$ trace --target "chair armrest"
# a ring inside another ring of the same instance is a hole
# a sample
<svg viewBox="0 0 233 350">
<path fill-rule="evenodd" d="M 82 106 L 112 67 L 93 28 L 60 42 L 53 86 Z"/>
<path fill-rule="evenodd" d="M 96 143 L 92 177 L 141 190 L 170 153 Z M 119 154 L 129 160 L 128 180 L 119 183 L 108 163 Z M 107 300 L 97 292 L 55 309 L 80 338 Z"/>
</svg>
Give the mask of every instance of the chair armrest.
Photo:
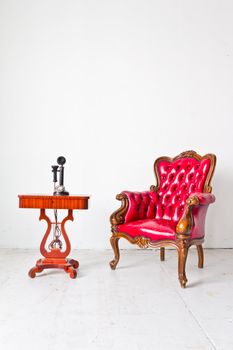
<svg viewBox="0 0 233 350">
<path fill-rule="evenodd" d="M 191 205 L 208 205 L 214 202 L 215 202 L 215 196 L 211 193 L 194 193 L 186 200 L 189 201 L 190 201 Z M 198 202 L 198 204 L 194 204 L 194 202 Z"/>
<path fill-rule="evenodd" d="M 138 220 L 154 218 L 155 216 L 156 206 L 158 202 L 158 196 L 157 192 L 152 191 L 136 192 L 124 191 L 115 197 L 115 198 L 122 201 L 121 206 L 118 210 L 113 213 L 110 218 L 111 225 L 116 225 Z"/>
<path fill-rule="evenodd" d="M 176 227 L 176 232 L 178 236 L 180 235 L 189 236 L 194 226 L 198 226 L 199 224 L 200 228 L 199 231 L 202 231 L 204 236 L 204 227 L 205 217 L 208 205 L 214 202 L 215 200 L 215 196 L 211 193 L 194 193 L 186 200 L 186 204 L 184 212 Z M 192 208 L 196 207 L 195 212 L 194 214 Z"/>
</svg>

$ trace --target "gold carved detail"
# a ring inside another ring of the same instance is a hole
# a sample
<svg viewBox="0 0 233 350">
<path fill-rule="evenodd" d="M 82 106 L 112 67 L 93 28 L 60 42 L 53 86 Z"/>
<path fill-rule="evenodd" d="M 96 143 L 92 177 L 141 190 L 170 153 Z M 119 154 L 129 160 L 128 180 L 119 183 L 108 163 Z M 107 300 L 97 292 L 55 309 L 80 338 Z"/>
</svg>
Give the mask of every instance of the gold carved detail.
<svg viewBox="0 0 233 350">
<path fill-rule="evenodd" d="M 141 237 L 136 237 L 135 239 L 135 243 L 141 248 L 148 248 L 150 244 L 150 239 L 143 236 L 139 236 Z"/>
</svg>

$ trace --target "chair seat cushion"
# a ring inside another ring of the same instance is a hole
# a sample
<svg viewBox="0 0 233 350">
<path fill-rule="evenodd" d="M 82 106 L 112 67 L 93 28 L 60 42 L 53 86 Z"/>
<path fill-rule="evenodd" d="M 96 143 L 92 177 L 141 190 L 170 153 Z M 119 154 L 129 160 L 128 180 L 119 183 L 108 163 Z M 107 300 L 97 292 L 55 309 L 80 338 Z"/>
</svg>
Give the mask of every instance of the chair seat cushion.
<svg viewBox="0 0 233 350">
<path fill-rule="evenodd" d="M 175 240 L 175 231 L 177 223 L 176 221 L 163 219 L 145 219 L 143 220 L 133 221 L 129 223 L 118 225 L 118 232 L 126 233 L 132 237 L 141 236 L 148 237 L 151 241 L 166 240 Z"/>
</svg>

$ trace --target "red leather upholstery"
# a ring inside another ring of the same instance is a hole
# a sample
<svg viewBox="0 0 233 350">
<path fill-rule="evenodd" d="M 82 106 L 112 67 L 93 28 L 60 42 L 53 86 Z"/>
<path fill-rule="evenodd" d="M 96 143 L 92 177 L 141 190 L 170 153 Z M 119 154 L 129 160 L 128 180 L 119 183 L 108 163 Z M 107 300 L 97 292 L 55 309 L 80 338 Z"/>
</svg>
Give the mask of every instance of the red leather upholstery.
<svg viewBox="0 0 233 350">
<path fill-rule="evenodd" d="M 118 226 L 117 231 L 127 233 L 133 237 L 142 235 L 153 240 L 168 239 L 172 240 L 175 239 L 176 226 L 184 211 L 186 204 L 186 200 L 191 196 L 197 196 L 199 200 L 199 205 L 192 208 L 194 223 L 190 238 L 199 238 L 204 236 L 205 215 L 209 204 L 214 202 L 215 198 L 213 194 L 207 193 L 202 193 L 204 184 L 210 168 L 210 159 L 206 158 L 201 161 L 191 157 L 189 158 L 182 158 L 178 159 L 173 162 L 162 160 L 158 163 L 159 186 L 157 191 L 133 192 L 126 191 L 123 193 L 127 196 L 129 204 L 125 219 L 124 224 Z"/>
<path fill-rule="evenodd" d="M 205 222 L 206 214 L 208 207 L 208 205 L 214 202 L 215 200 L 215 196 L 211 193 L 194 193 L 188 198 L 190 198 L 194 196 L 198 198 L 199 200 L 199 205 L 192 208 L 193 221 L 194 221 L 193 227 L 190 235 L 191 239 L 204 237 L 205 231 L 204 232 L 205 226 Z"/>
<path fill-rule="evenodd" d="M 120 232 L 124 232 L 128 234 L 133 237 L 139 236 L 143 236 L 151 239 L 151 241 L 168 239 L 169 240 L 174 240 L 175 238 L 175 234 L 176 222 L 170 220 L 158 219 L 160 220 L 150 219 L 142 220 L 140 220 L 131 222 L 127 224 L 123 224 L 118 226 L 119 233 Z"/>
<path fill-rule="evenodd" d="M 160 184 L 158 192 L 159 198 L 159 202 L 157 207 L 156 216 L 157 219 L 163 218 L 166 219 L 179 220 L 183 213 L 186 200 L 193 192 L 202 192 L 205 180 L 209 170 L 210 164 L 210 159 L 205 159 L 200 162 L 194 158 L 183 158 L 177 160 L 173 163 L 162 161 L 158 164 L 158 170 L 160 177 Z"/>
<path fill-rule="evenodd" d="M 135 220 L 156 218 L 157 219 L 170 219 L 175 221 L 179 220 L 183 213 L 187 198 L 193 193 L 198 192 L 202 192 L 204 183 L 210 167 L 210 159 L 205 159 L 200 162 L 193 158 L 183 158 L 171 163 L 167 161 L 161 161 L 158 165 L 158 170 L 160 178 L 160 185 L 157 192 L 148 191 L 146 192 L 131 192 L 127 191 L 123 192 L 127 195 L 129 202 L 129 207 L 125 217 L 125 223 Z"/>
<path fill-rule="evenodd" d="M 154 219 L 155 217 L 156 211 L 156 207 L 158 204 L 158 196 L 157 192 L 148 191 L 142 192 L 136 192 L 124 191 L 128 199 L 129 203 L 129 207 L 125 217 L 125 223 L 137 220 L 146 219 Z"/>
<path fill-rule="evenodd" d="M 208 207 L 208 205 L 202 205 L 198 206 L 194 206 L 192 209 L 193 219 L 194 222 L 192 230 L 190 235 L 191 239 L 204 237 L 205 233 L 205 222 L 206 214 Z"/>
</svg>

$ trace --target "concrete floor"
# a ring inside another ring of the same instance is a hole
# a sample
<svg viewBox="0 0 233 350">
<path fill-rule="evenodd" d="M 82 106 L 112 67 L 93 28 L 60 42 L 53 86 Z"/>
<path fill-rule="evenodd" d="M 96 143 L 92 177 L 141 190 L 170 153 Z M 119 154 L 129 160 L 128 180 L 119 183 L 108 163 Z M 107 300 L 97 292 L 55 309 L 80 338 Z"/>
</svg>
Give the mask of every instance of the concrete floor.
<svg viewBox="0 0 233 350">
<path fill-rule="evenodd" d="M 210 349 L 233 350 L 233 250 L 205 250 L 205 266 L 203 270 L 197 268 L 196 250 L 192 248 L 189 253 L 187 268 L 188 285 L 184 290 L 179 287 L 177 276 L 177 258 L 176 251 L 166 251 L 166 261 L 159 262 L 159 250 L 123 250 L 118 268 L 114 271 L 109 270 L 108 262 L 112 257 L 112 251 L 74 251 L 71 257 L 79 259 L 80 265 L 77 279 L 73 280 L 61 270 L 47 270 L 34 279 L 28 277 L 27 272 L 39 256 L 38 251 L 26 250 L 0 250 L 0 348 L 4 350 L 43 350 L 88 349 L 119 350 L 158 350 L 195 349 L 199 350 Z"/>
</svg>

